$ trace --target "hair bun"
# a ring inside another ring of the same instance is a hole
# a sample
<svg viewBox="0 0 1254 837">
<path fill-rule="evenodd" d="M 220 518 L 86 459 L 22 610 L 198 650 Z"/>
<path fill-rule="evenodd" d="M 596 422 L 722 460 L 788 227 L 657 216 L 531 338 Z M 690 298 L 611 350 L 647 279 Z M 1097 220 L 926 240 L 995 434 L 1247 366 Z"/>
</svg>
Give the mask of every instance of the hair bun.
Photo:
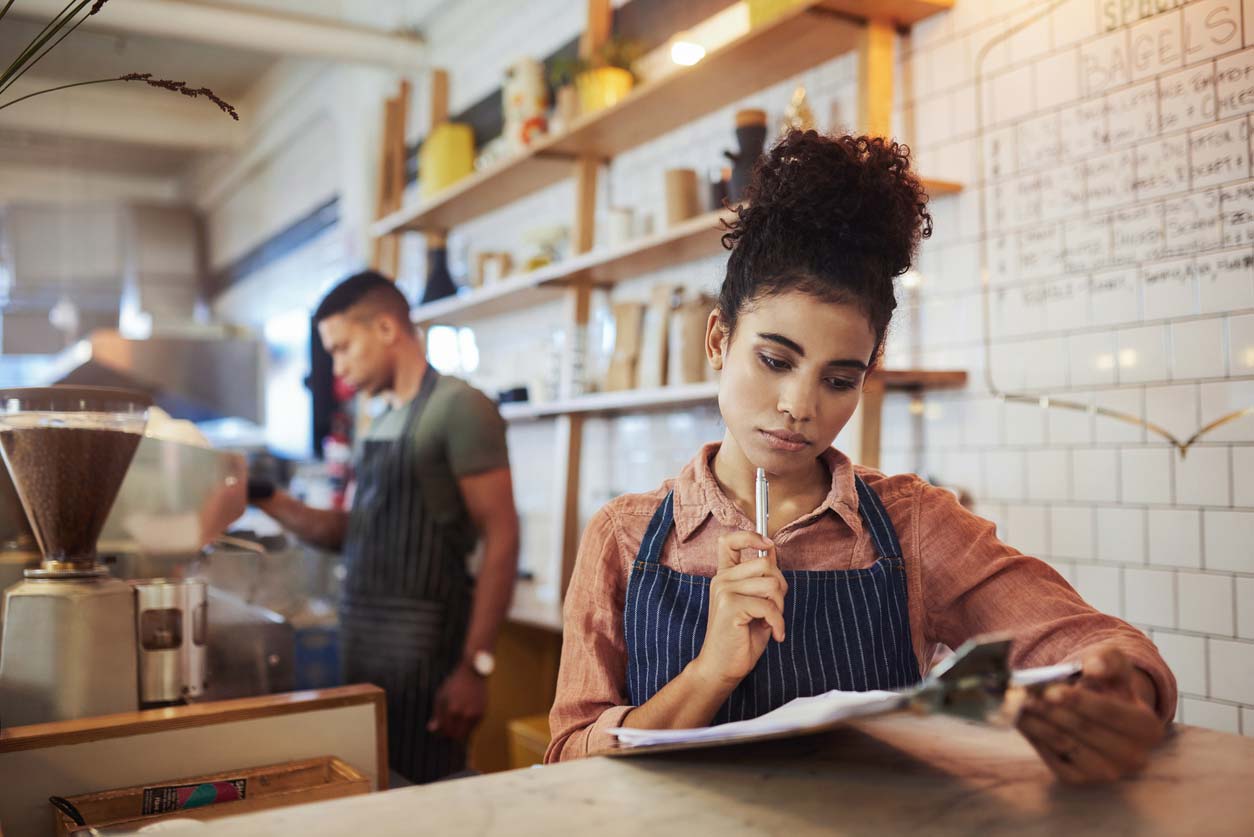
<svg viewBox="0 0 1254 837">
<path fill-rule="evenodd" d="M 881 137 L 857 136 L 827 136 L 814 131 L 792 131 L 781 138 L 755 165 L 746 194 L 746 204 L 740 207 L 724 238 L 724 245 L 732 249 L 750 231 L 803 233 L 823 237 L 841 249 L 874 253 L 892 277 L 909 269 L 921 238 L 931 235 L 931 218 L 926 209 L 927 197 L 921 182 L 911 170 L 909 147 Z"/>
</svg>

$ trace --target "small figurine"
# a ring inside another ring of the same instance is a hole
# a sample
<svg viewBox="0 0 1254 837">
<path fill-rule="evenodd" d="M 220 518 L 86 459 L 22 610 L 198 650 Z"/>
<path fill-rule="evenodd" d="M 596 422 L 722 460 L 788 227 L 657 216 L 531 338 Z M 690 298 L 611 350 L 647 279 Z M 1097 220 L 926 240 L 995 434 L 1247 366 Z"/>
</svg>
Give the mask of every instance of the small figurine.
<svg viewBox="0 0 1254 837">
<path fill-rule="evenodd" d="M 510 152 L 521 152 L 547 132 L 548 89 L 545 83 L 543 65 L 537 59 L 527 57 L 516 61 L 507 71 L 503 90 L 504 136 Z"/>
</svg>

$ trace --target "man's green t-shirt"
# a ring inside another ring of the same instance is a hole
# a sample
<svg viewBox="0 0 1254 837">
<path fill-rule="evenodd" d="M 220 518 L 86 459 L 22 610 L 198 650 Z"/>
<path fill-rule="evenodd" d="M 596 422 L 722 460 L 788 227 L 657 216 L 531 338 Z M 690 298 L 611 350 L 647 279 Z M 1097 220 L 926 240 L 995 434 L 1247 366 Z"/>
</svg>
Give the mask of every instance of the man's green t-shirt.
<svg viewBox="0 0 1254 837">
<path fill-rule="evenodd" d="M 441 374 L 415 426 L 412 449 L 424 501 L 437 521 L 451 525 L 472 547 L 478 537 L 462 498 L 457 479 L 509 466 L 505 424 L 494 401 L 459 378 Z M 363 441 L 392 441 L 398 438 L 403 429 L 409 406 L 407 402 L 385 412 L 373 421 Z"/>
</svg>

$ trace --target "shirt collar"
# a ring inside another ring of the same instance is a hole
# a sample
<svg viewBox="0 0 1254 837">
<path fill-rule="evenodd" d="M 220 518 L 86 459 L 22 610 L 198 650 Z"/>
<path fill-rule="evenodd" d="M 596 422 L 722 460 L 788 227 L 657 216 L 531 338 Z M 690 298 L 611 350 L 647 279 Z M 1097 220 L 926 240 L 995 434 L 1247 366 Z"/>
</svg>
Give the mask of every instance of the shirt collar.
<svg viewBox="0 0 1254 837">
<path fill-rule="evenodd" d="M 729 528 L 742 529 L 753 524 L 724 493 L 713 473 L 712 462 L 722 443 L 714 442 L 703 446 L 700 451 L 681 471 L 674 483 L 674 515 L 676 532 L 681 542 L 686 542 L 704 523 L 712 515 L 723 525 Z M 837 515 L 856 533 L 861 529 L 853 464 L 846 456 L 833 448 L 829 448 L 819 456 L 831 474 L 831 488 L 821 505 L 797 523 L 806 525 L 829 511 Z"/>
</svg>

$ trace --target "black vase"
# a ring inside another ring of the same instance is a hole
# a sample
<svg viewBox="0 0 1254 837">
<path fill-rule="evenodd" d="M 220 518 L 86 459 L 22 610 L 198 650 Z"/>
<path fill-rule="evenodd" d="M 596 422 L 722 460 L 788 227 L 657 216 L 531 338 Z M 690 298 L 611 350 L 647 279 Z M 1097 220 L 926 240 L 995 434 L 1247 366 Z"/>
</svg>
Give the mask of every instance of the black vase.
<svg viewBox="0 0 1254 837">
<path fill-rule="evenodd" d="M 458 290 L 448 269 L 447 260 L 447 249 L 443 247 L 428 249 L 427 254 L 428 274 L 421 304 L 425 304 L 454 295 Z"/>
<path fill-rule="evenodd" d="M 754 165 L 764 151 L 767 129 L 766 125 L 746 125 L 735 128 L 739 149 L 737 153 L 725 152 L 726 156 L 734 163 L 728 189 L 728 199 L 732 205 L 740 202 L 749 183 Z"/>
</svg>

